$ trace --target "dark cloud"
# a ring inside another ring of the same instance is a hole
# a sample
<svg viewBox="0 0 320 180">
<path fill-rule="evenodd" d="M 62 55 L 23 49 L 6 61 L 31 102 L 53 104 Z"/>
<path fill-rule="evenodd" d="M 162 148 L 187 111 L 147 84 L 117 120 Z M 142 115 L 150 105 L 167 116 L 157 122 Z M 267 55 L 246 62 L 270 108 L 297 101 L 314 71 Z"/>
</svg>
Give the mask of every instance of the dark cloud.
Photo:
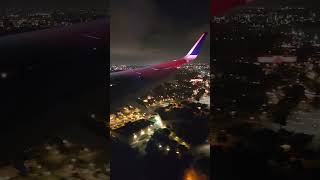
<svg viewBox="0 0 320 180">
<path fill-rule="evenodd" d="M 136 0 L 134 1 L 126 0 L 120 1 L 112 1 L 110 5 L 111 9 L 111 64 L 147 64 L 154 63 L 181 57 L 188 51 L 199 36 L 204 31 L 209 31 L 209 0 L 200 2 L 189 0 L 184 1 L 176 0 L 169 1 L 157 0 Z M 209 37 L 199 59 L 201 61 L 209 62 Z"/>
</svg>

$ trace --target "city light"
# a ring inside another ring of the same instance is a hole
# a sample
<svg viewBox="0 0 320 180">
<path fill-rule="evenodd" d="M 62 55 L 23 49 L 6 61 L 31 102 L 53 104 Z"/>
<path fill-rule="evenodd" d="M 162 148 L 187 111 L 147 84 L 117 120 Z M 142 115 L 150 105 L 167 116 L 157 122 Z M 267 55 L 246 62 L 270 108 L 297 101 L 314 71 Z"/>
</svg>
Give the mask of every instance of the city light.
<svg viewBox="0 0 320 180">
<path fill-rule="evenodd" d="M 170 151 L 170 147 L 168 146 L 167 145 L 166 151 Z"/>
<path fill-rule="evenodd" d="M 160 116 L 159 115 L 155 115 L 154 118 L 156 122 L 155 121 L 155 125 L 161 128 L 164 128 L 165 127 Z"/>
<path fill-rule="evenodd" d="M 3 72 L 0 74 L 2 79 L 6 79 L 8 76 L 8 74 L 4 72 Z"/>
<path fill-rule="evenodd" d="M 142 130 L 140 134 L 143 135 L 146 133 Z"/>
</svg>

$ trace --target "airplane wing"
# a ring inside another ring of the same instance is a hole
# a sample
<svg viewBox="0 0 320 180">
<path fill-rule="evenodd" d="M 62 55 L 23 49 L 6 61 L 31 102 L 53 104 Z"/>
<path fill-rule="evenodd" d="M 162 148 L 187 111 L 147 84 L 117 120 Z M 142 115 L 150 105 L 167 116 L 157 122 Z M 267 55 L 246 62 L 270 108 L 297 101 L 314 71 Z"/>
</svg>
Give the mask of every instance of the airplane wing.
<svg viewBox="0 0 320 180">
<path fill-rule="evenodd" d="M 0 38 L 0 51 L 1 55 L 0 62 L 0 72 L 5 75 L 0 79 L 2 104 L 0 104 L 1 110 L 0 118 L 11 122 L 15 122 L 10 118 L 20 119 L 16 116 L 20 115 L 26 118 L 47 111 L 47 109 L 43 110 L 41 108 L 48 108 L 47 104 L 53 105 L 57 104 L 65 98 L 65 94 L 70 94 L 69 98 L 77 96 L 77 93 L 83 92 L 98 84 L 105 88 L 105 73 L 109 49 L 109 30 L 107 18 L 63 27 L 58 27 L 36 31 L 29 32 L 6 36 Z M 39 112 L 34 113 L 35 109 Z"/>
<path fill-rule="evenodd" d="M 111 73 L 110 76 L 110 111 L 112 112 L 141 96 L 147 90 L 165 81 L 171 77 L 175 73 L 177 69 L 183 65 L 193 61 L 198 57 L 201 47 L 203 44 L 208 33 L 203 33 L 191 49 L 183 58 L 149 66 L 135 69 Z"/>
<path fill-rule="evenodd" d="M 91 22 L 75 24 L 70 26 L 58 27 L 35 31 L 22 33 L 0 37 L 0 48 L 1 56 L 0 63 L 2 64 L 6 63 L 15 64 L 19 63 L 26 64 L 38 60 L 47 63 L 48 61 L 48 57 L 55 56 L 55 57 L 64 56 L 71 54 L 81 54 L 79 53 L 88 54 L 94 52 L 94 49 L 103 48 L 106 53 L 107 49 L 107 40 L 109 39 L 108 24 L 107 19 L 100 19 Z M 61 58 L 57 58 L 55 60 L 57 61 Z"/>
<path fill-rule="evenodd" d="M 214 16 L 220 15 L 220 14 L 225 12 L 232 8 L 237 6 L 246 4 L 254 0 L 212 0 L 211 7 L 211 15 Z"/>
<path fill-rule="evenodd" d="M 0 141 L 3 145 L 0 151 L 0 162 L 14 158 L 26 148 L 41 143 L 52 133 L 61 132 L 63 127 L 69 127 L 70 123 L 74 128 L 83 125 L 82 121 L 87 119 L 89 113 L 105 114 L 106 101 L 100 99 L 106 99 L 106 73 L 109 49 L 109 29 L 107 17 L 96 21 L 35 31 L 0 37 L 0 71 L 1 75 L 0 82 L 1 87 L 0 92 L 0 117 L 2 123 L 0 129 Z"/>
<path fill-rule="evenodd" d="M 123 71 L 111 73 L 111 77 L 114 76 L 138 76 L 142 78 L 150 78 L 154 77 L 158 74 L 165 75 L 161 72 L 164 72 L 174 70 L 187 63 L 191 62 L 197 58 L 200 52 L 200 50 L 206 38 L 207 34 L 208 33 L 203 33 L 188 53 L 183 58 L 175 60 L 169 61 L 163 63 L 152 65 L 146 67 Z"/>
</svg>

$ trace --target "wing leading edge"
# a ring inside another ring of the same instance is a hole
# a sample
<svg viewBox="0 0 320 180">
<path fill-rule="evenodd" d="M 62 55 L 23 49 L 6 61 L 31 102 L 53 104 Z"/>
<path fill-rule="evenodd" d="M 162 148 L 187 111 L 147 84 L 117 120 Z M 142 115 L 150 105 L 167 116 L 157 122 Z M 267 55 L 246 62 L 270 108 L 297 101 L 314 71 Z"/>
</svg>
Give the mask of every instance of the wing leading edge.
<svg viewBox="0 0 320 180">
<path fill-rule="evenodd" d="M 112 75 L 131 75 L 133 74 L 146 75 L 156 71 L 164 70 L 175 69 L 179 67 L 196 59 L 198 56 L 205 40 L 207 35 L 207 32 L 204 32 L 197 41 L 191 49 L 187 54 L 187 55 L 180 59 L 175 60 L 162 63 L 148 66 L 147 67 L 139 68 L 131 70 L 116 72 L 110 74 Z"/>
<path fill-rule="evenodd" d="M 200 52 L 201 48 L 202 47 L 207 35 L 206 31 L 205 33 L 203 33 L 191 49 L 188 53 L 187 55 L 180 59 L 166 62 L 165 63 L 155 64 L 157 65 L 152 65 L 149 67 L 154 68 L 162 69 L 169 68 L 177 68 L 196 59 L 198 56 Z"/>
</svg>

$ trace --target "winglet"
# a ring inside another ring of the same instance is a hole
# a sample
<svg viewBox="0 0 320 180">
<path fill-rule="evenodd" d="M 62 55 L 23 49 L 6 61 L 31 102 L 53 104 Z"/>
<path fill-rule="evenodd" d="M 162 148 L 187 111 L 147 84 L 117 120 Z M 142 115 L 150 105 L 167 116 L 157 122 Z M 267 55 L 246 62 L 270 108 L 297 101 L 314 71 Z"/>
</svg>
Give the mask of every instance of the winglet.
<svg viewBox="0 0 320 180">
<path fill-rule="evenodd" d="M 188 62 L 193 60 L 196 59 L 200 52 L 200 50 L 206 38 L 207 34 L 207 32 L 204 32 L 200 37 L 197 42 L 196 42 L 192 48 L 184 58 L 184 60 L 185 58 Z"/>
</svg>

